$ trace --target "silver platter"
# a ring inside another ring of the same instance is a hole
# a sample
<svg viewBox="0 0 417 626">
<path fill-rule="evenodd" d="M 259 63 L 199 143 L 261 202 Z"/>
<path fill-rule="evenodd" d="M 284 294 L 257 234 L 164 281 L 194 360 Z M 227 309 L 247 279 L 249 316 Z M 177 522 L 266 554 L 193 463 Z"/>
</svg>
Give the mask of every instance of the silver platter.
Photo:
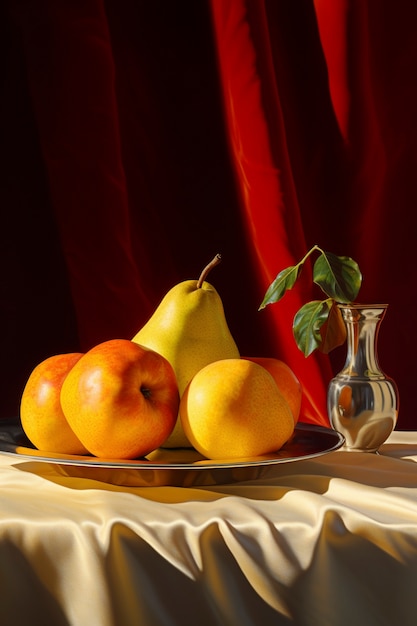
<svg viewBox="0 0 417 626">
<path fill-rule="evenodd" d="M 88 478 L 116 485 L 133 486 L 180 486 L 189 487 L 232 483 L 257 479 L 266 475 L 271 468 L 280 464 L 313 458 L 335 451 L 344 444 L 344 437 L 338 432 L 329 428 L 299 422 L 290 440 L 278 452 L 263 456 L 240 459 L 208 460 L 192 449 L 168 449 L 160 448 L 143 458 L 135 460 L 121 460 L 63 454 L 40 451 L 34 448 L 25 435 L 18 420 L 0 420 L 0 452 L 15 457 L 18 462 L 26 461 L 58 464 L 67 475 L 83 478 Z"/>
</svg>

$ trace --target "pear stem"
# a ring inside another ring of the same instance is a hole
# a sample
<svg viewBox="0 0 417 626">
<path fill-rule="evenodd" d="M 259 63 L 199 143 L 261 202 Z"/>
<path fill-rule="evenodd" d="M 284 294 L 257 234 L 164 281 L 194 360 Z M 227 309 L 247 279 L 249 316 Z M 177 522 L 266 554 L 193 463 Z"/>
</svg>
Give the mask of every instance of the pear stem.
<svg viewBox="0 0 417 626">
<path fill-rule="evenodd" d="M 202 271 L 199 278 L 197 282 L 197 289 L 200 289 L 202 287 L 203 283 L 208 275 L 212 268 L 219 264 L 221 260 L 221 256 L 220 254 L 216 254 L 214 258 L 208 263 Z"/>
</svg>

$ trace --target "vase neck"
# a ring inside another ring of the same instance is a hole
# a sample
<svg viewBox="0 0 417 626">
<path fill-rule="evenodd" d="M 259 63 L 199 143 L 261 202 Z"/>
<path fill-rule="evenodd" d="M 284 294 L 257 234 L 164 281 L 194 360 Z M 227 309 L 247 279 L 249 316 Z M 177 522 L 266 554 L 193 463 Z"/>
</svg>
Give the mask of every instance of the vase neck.
<svg viewBox="0 0 417 626">
<path fill-rule="evenodd" d="M 340 309 L 346 326 L 347 336 L 347 353 L 345 365 L 341 373 L 362 378 L 380 378 L 385 376 L 381 370 L 378 361 L 378 336 L 380 325 L 387 309 L 387 305 L 340 305 Z"/>
</svg>

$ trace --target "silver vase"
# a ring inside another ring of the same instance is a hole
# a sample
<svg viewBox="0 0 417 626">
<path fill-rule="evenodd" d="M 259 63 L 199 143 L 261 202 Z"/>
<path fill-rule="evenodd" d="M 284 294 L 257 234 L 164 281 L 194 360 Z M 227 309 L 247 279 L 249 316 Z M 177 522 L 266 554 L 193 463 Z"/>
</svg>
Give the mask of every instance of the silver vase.
<svg viewBox="0 0 417 626">
<path fill-rule="evenodd" d="M 345 436 L 345 449 L 355 451 L 376 452 L 389 436 L 394 428 L 398 419 L 399 399 L 398 389 L 395 382 L 383 373 L 378 363 L 377 346 L 379 329 L 386 312 L 388 305 L 355 305 L 339 305 L 347 333 L 347 355 L 344 367 L 329 383 L 327 398 L 327 406 L 331 426 Z"/>
</svg>

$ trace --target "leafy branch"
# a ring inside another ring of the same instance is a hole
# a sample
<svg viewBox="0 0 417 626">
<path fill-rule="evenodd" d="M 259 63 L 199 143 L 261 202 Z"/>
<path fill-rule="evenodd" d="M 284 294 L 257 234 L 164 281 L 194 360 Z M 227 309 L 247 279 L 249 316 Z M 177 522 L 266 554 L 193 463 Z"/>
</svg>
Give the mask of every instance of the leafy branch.
<svg viewBox="0 0 417 626">
<path fill-rule="evenodd" d="M 297 264 L 282 270 L 268 288 L 259 310 L 282 299 L 286 292 L 294 287 L 308 258 L 315 253 L 319 253 L 313 267 L 313 282 L 320 287 L 327 297 L 323 300 L 314 300 L 303 305 L 295 315 L 293 323 L 293 333 L 297 345 L 307 358 L 316 348 L 326 354 L 346 340 L 346 331 L 337 303 L 349 304 L 353 302 L 357 296 L 362 282 L 362 275 L 358 265 L 351 257 L 339 256 L 324 251 L 315 244 Z"/>
</svg>

